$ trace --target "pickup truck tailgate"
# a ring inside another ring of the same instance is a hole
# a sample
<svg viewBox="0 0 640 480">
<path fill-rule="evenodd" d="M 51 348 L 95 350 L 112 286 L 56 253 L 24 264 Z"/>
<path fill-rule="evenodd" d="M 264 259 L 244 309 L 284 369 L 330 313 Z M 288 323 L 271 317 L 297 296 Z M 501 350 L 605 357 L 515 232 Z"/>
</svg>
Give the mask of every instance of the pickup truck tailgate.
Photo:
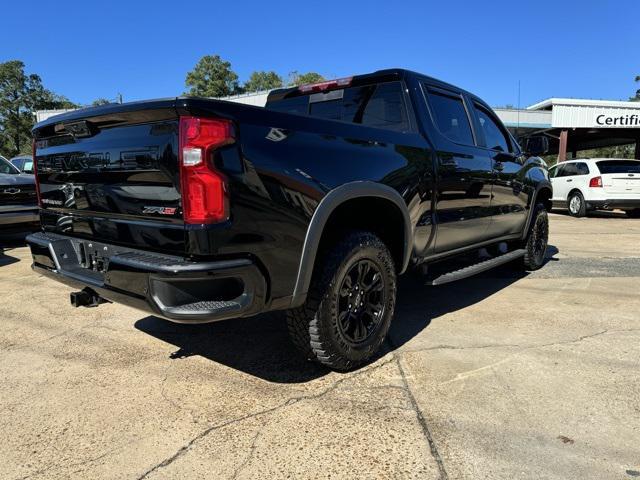
<svg viewBox="0 0 640 480">
<path fill-rule="evenodd" d="M 118 106 L 74 112 L 54 121 L 36 126 L 34 147 L 41 198 L 41 219 L 44 230 L 91 240 L 143 249 L 183 254 L 185 242 L 181 205 L 178 157 L 178 118 L 173 99 L 123 107 Z"/>
</svg>

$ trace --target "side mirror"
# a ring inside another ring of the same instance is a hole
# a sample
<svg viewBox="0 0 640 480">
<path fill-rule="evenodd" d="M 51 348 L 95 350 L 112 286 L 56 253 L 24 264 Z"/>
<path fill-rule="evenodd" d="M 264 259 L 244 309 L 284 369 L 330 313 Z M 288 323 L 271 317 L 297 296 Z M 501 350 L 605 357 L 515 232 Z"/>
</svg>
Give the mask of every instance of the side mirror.
<svg viewBox="0 0 640 480">
<path fill-rule="evenodd" d="M 523 146 L 523 150 L 528 154 L 532 156 L 540 156 L 546 154 L 549 150 L 549 141 L 548 137 L 544 136 L 533 136 L 526 139 Z"/>
</svg>

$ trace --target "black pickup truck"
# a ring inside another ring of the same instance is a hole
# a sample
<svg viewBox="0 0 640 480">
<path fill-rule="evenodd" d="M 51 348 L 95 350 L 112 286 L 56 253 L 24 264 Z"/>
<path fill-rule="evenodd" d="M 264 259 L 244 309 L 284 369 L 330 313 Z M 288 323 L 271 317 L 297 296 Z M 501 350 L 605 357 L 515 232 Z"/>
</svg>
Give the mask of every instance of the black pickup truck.
<svg viewBox="0 0 640 480">
<path fill-rule="evenodd" d="M 33 175 L 23 173 L 9 161 L 0 156 L 0 235 L 15 230 L 35 230 L 39 220 L 35 180 Z"/>
<path fill-rule="evenodd" d="M 383 342 L 393 317 L 398 274 L 474 250 L 500 245 L 496 257 L 428 280 L 435 285 L 459 279 L 510 260 L 532 270 L 542 267 L 547 243 L 551 187 L 544 162 L 537 157 L 545 148 L 543 139 L 531 139 L 526 155 L 484 101 L 466 91 L 418 73 L 395 69 L 270 92 L 266 108 L 203 98 L 177 98 L 89 108 L 54 117 L 34 126 L 34 152 L 43 231 L 28 237 L 35 270 L 80 290 L 70 295 L 74 306 L 94 306 L 107 301 L 121 302 L 176 322 L 196 323 L 248 316 L 267 311 L 286 310 L 292 340 L 306 356 L 337 370 L 353 369 L 371 358 Z"/>
</svg>

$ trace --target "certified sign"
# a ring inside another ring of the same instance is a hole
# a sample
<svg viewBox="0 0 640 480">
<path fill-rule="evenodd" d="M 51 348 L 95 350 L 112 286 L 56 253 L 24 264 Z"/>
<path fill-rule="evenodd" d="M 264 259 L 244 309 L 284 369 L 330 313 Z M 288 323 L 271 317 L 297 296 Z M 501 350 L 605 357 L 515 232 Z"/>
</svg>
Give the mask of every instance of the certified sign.
<svg viewBox="0 0 640 480">
<path fill-rule="evenodd" d="M 640 116 L 637 114 L 629 114 L 616 116 L 609 114 L 600 114 L 595 118 L 597 126 L 608 126 L 631 127 L 640 127 Z"/>
</svg>

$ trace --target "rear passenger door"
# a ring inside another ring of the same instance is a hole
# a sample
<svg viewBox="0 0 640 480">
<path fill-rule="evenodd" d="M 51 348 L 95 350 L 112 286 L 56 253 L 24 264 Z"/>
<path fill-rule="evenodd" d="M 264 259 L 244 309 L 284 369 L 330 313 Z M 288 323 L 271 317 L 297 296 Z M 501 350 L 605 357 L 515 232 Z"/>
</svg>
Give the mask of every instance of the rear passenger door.
<svg viewBox="0 0 640 480">
<path fill-rule="evenodd" d="M 478 134 L 478 141 L 485 150 L 490 159 L 492 174 L 491 222 L 489 230 L 490 236 L 495 238 L 519 233 L 523 230 L 527 217 L 527 206 L 530 193 L 525 185 L 525 179 L 524 158 L 519 148 L 490 108 L 474 99 L 470 99 L 476 123 L 476 130 Z"/>
<path fill-rule="evenodd" d="M 491 160 L 482 149 L 478 148 L 470 114 L 462 92 L 425 83 L 423 86 L 432 122 L 428 122 L 437 151 L 437 183 L 436 206 L 437 220 L 436 253 L 443 252 L 467 246 L 487 239 L 490 219 L 491 185 Z"/>
</svg>

